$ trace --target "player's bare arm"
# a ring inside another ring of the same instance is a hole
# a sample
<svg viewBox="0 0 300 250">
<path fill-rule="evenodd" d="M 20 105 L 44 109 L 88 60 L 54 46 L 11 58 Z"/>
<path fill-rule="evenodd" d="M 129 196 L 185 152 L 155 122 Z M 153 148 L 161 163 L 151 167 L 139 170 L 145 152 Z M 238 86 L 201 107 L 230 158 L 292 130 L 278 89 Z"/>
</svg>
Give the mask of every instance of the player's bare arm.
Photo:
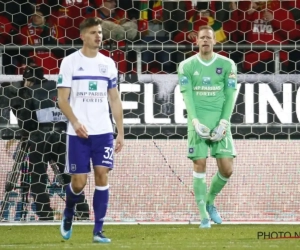
<svg viewBox="0 0 300 250">
<path fill-rule="evenodd" d="M 70 88 L 65 88 L 62 87 L 58 88 L 58 104 L 62 112 L 67 118 L 71 123 L 77 135 L 78 136 L 82 138 L 86 138 L 88 137 L 88 133 L 87 130 L 84 125 L 83 125 L 79 122 L 72 109 L 69 103 L 68 99 L 70 95 Z"/>
<path fill-rule="evenodd" d="M 115 152 L 118 153 L 120 152 L 124 144 L 124 136 L 123 117 L 123 112 L 122 103 L 117 88 L 113 88 L 108 90 L 109 103 L 110 105 L 113 117 L 116 122 L 118 133 L 116 140 Z"/>
</svg>

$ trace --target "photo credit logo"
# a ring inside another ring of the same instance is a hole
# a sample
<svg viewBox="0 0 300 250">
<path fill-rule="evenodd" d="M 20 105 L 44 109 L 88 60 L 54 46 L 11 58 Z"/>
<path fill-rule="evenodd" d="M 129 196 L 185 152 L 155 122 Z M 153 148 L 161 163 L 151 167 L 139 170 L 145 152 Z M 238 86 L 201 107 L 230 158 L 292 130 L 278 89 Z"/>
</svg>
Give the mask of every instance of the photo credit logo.
<svg viewBox="0 0 300 250">
<path fill-rule="evenodd" d="M 257 234 L 257 239 L 300 239 L 300 230 L 299 232 L 295 232 L 285 231 L 286 232 L 280 231 L 276 231 L 268 232 L 258 231 Z"/>
</svg>

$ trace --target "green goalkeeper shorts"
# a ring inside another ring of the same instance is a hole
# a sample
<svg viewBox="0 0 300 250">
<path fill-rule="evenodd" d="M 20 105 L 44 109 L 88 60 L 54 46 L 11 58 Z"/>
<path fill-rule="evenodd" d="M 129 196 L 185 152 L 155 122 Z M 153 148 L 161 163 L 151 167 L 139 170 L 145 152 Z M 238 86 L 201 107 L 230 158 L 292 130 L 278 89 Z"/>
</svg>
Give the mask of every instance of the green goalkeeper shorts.
<svg viewBox="0 0 300 250">
<path fill-rule="evenodd" d="M 204 139 L 200 138 L 194 130 L 190 130 L 189 132 L 188 130 L 188 158 L 192 160 L 202 159 L 208 157 L 209 150 L 210 148 L 210 155 L 215 158 L 234 158 L 236 155 L 234 144 L 231 132 L 228 130 L 225 137 L 220 141 L 218 142 L 213 142 L 208 139 Z"/>
</svg>

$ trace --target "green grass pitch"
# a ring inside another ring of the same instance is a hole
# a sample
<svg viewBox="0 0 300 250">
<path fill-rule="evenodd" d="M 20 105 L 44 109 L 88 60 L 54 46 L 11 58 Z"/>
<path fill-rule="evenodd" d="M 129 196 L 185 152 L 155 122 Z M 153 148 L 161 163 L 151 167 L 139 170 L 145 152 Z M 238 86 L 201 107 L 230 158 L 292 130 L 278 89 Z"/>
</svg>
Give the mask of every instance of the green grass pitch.
<svg viewBox="0 0 300 250">
<path fill-rule="evenodd" d="M 257 238 L 259 232 L 269 233 L 273 233 L 273 238 L 282 231 L 286 236 L 300 234 L 300 225 L 212 225 L 212 229 L 199 229 L 195 223 L 190 225 L 105 225 L 105 236 L 112 238 L 112 243 L 104 245 L 102 244 L 95 244 L 91 242 L 91 236 L 92 226 L 74 225 L 72 238 L 67 241 L 63 240 L 59 233 L 59 226 L 46 226 L 42 225 L 34 226 L 0 226 L 0 249 L 37 249 L 41 250 L 72 249 L 89 249 L 93 250 L 98 249 L 119 249 L 138 249 L 136 250 L 159 249 L 165 250 L 174 249 L 178 250 L 191 249 L 241 250 L 244 249 L 265 250 L 269 249 L 288 250 L 300 249 L 300 238 L 269 239 Z"/>
</svg>

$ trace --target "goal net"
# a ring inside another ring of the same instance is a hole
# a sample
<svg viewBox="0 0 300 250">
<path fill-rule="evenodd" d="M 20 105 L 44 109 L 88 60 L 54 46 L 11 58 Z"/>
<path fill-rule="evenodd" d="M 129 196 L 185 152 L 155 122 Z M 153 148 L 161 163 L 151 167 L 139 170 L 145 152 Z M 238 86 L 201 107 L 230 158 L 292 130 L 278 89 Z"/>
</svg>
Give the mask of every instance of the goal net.
<svg viewBox="0 0 300 250">
<path fill-rule="evenodd" d="M 16 119 L 9 106 L 14 100 L 6 96 L 5 83 L 15 83 L 22 80 L 22 70 L 25 63 L 35 62 L 44 68 L 46 79 L 56 81 L 60 61 L 72 48 L 77 49 L 81 46 L 76 35 L 78 22 L 87 16 L 96 15 L 98 9 L 118 8 L 118 15 L 127 12 L 126 20 L 135 23 L 131 28 L 137 31 L 133 39 L 125 29 L 123 40 L 117 41 L 113 30 L 109 31 L 101 51 L 114 59 L 120 72 L 118 86 L 124 108 L 125 146 L 121 153 L 115 156 L 115 165 L 109 176 L 110 190 L 110 199 L 106 222 L 199 222 L 199 214 L 193 193 L 192 180 L 192 162 L 186 158 L 187 142 L 186 111 L 179 89 L 176 72 L 178 63 L 196 53 L 198 48 L 192 34 L 202 25 L 211 25 L 215 31 L 217 42 L 216 52 L 233 59 L 238 66 L 238 92 L 231 122 L 231 128 L 237 153 L 234 163 L 234 172 L 230 180 L 216 200 L 216 204 L 225 222 L 298 222 L 300 218 L 299 208 L 300 192 L 298 186 L 300 157 L 297 150 L 300 146 L 299 135 L 300 100 L 298 92 L 300 81 L 298 76 L 299 64 L 299 52 L 296 42 L 300 33 L 298 29 L 299 11 L 297 1 L 264 1 L 251 5 L 254 12 L 249 11 L 250 2 L 240 1 L 236 4 L 223 1 L 200 2 L 194 1 L 141 1 L 127 5 L 118 0 L 112 7 L 104 0 L 95 7 L 95 1 L 61 1 L 58 6 L 49 1 L 41 1 L 47 8 L 36 9 L 31 6 L 23 12 L 26 22 L 12 10 L 13 1 L 0 5 L 0 27 L 11 27 L 3 31 L 9 42 L 0 37 L 0 44 L 2 71 L 0 78 L 0 163 L 0 193 L 1 221 L 39 221 L 32 193 L 29 167 L 30 155 L 26 150 L 26 141 L 20 141 L 21 135 Z M 50 197 L 50 206 L 55 212 L 54 220 L 60 220 L 65 202 L 65 195 L 54 162 L 47 162 L 46 194 Z M 30 24 L 37 21 L 38 16 L 47 17 L 50 32 L 62 30 L 62 34 L 51 33 L 58 45 L 47 44 L 47 39 L 35 42 L 29 31 L 34 31 Z M 89 175 L 85 189 L 86 201 L 90 208 L 88 222 L 94 219 L 92 203 L 94 188 L 93 175 Z M 207 158 L 207 186 L 217 170 L 215 159 Z M 274 23 L 257 14 L 263 11 L 273 13 Z M 116 25 L 121 25 L 117 17 L 108 19 Z M 20 38 L 27 34 L 26 42 Z M 64 55 L 57 53 L 57 49 L 61 50 Z M 42 52 L 37 48 L 44 45 Z M 277 12 L 281 13 L 279 21 L 277 16 Z M 48 61 L 50 57 L 56 64 Z"/>
</svg>

